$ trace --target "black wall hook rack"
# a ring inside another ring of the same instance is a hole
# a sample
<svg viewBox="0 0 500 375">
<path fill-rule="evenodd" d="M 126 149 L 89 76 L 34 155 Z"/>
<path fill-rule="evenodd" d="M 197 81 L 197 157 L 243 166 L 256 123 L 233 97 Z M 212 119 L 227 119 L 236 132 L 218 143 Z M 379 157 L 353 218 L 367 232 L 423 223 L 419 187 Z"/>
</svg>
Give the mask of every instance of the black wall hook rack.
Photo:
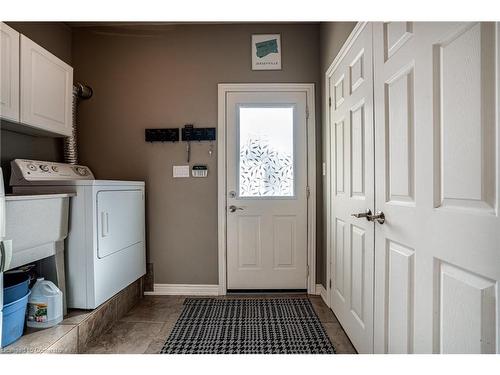
<svg viewBox="0 0 500 375">
<path fill-rule="evenodd" d="M 180 134 L 180 128 L 160 128 L 152 129 L 154 128 L 145 129 L 145 142 L 178 142 L 181 140 L 185 142 L 206 141 L 216 141 L 216 127 L 211 127 L 195 128 L 193 125 L 189 124 L 182 127 L 182 137 Z"/>
<path fill-rule="evenodd" d="M 159 129 L 145 129 L 145 142 L 179 142 L 179 128 L 161 128 Z"/>
<path fill-rule="evenodd" d="M 216 127 L 205 127 L 201 128 L 195 127 L 190 124 L 186 124 L 182 130 L 182 141 L 190 142 L 193 141 L 216 141 Z"/>
</svg>

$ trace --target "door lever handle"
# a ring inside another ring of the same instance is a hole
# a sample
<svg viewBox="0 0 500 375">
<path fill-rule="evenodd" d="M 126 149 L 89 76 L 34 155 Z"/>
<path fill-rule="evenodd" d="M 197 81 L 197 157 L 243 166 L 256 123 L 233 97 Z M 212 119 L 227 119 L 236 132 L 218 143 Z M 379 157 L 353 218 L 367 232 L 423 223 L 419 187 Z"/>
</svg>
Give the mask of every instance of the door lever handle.
<svg viewBox="0 0 500 375">
<path fill-rule="evenodd" d="M 367 209 L 365 212 L 361 213 L 354 213 L 350 215 L 357 218 L 367 218 L 367 220 L 369 220 L 368 216 L 372 216 L 372 213 L 370 209 Z"/>
<path fill-rule="evenodd" d="M 368 209 L 363 213 L 355 213 L 350 215 L 357 218 L 365 218 L 369 221 L 377 222 L 380 224 L 384 224 L 385 220 L 385 215 L 382 211 L 378 211 L 374 214 L 373 215 L 371 211 L 372 210 Z"/>
<path fill-rule="evenodd" d="M 385 220 L 385 215 L 382 211 L 378 211 L 373 215 L 371 215 L 371 214 L 367 216 L 367 219 L 370 221 L 378 222 L 380 224 L 384 224 Z"/>
<path fill-rule="evenodd" d="M 230 205 L 232 206 L 229 206 L 229 211 L 232 213 L 236 212 L 238 210 L 243 210 L 243 208 L 242 207 L 238 207 L 234 205 Z"/>
</svg>

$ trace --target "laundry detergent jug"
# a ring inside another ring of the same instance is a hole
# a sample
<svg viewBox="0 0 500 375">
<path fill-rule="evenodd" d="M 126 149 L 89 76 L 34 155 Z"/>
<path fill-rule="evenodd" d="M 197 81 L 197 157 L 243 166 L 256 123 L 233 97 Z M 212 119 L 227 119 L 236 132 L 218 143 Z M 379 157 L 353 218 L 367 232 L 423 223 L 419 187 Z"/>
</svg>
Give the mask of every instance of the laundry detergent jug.
<svg viewBox="0 0 500 375">
<path fill-rule="evenodd" d="M 38 278 L 31 291 L 31 294 L 28 301 L 28 309 L 27 326 L 33 328 L 48 328 L 56 325 L 62 321 L 63 317 L 63 304 L 62 293 L 54 283 L 43 278 Z"/>
</svg>

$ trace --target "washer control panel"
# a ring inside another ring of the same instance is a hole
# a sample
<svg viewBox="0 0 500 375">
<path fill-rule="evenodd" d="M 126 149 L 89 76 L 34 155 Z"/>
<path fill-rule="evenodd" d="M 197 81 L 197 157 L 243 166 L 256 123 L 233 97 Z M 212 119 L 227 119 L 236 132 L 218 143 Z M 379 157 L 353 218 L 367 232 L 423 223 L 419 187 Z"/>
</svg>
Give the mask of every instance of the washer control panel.
<svg viewBox="0 0 500 375">
<path fill-rule="evenodd" d="M 10 185 L 21 185 L 28 182 L 35 181 L 46 181 L 51 180 L 55 181 L 76 180 L 93 180 L 94 176 L 88 167 L 79 165 L 42 161 L 22 159 L 16 159 L 11 162 L 11 174 Z"/>
</svg>

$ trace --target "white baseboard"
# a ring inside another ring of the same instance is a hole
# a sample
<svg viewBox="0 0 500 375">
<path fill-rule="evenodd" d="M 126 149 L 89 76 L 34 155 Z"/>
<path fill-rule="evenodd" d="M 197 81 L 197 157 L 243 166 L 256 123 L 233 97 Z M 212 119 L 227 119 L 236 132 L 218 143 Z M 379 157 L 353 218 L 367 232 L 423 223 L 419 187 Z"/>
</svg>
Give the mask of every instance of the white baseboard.
<svg viewBox="0 0 500 375">
<path fill-rule="evenodd" d="M 322 284 L 316 284 L 316 295 L 320 295 L 323 301 L 327 304 L 327 292 L 325 288 L 324 288 Z"/>
<path fill-rule="evenodd" d="M 175 295 L 198 296 L 215 296 L 219 295 L 219 285 L 198 284 L 154 284 L 154 291 L 145 291 L 144 294 L 147 295 Z"/>
<path fill-rule="evenodd" d="M 198 296 L 216 296 L 220 294 L 219 285 L 203 284 L 154 284 L 154 291 L 145 291 L 143 295 L 182 295 L 191 296 L 189 295 Z M 327 298 L 327 293 L 325 289 L 322 284 L 316 284 L 315 294 L 320 296 L 326 304 Z"/>
</svg>

